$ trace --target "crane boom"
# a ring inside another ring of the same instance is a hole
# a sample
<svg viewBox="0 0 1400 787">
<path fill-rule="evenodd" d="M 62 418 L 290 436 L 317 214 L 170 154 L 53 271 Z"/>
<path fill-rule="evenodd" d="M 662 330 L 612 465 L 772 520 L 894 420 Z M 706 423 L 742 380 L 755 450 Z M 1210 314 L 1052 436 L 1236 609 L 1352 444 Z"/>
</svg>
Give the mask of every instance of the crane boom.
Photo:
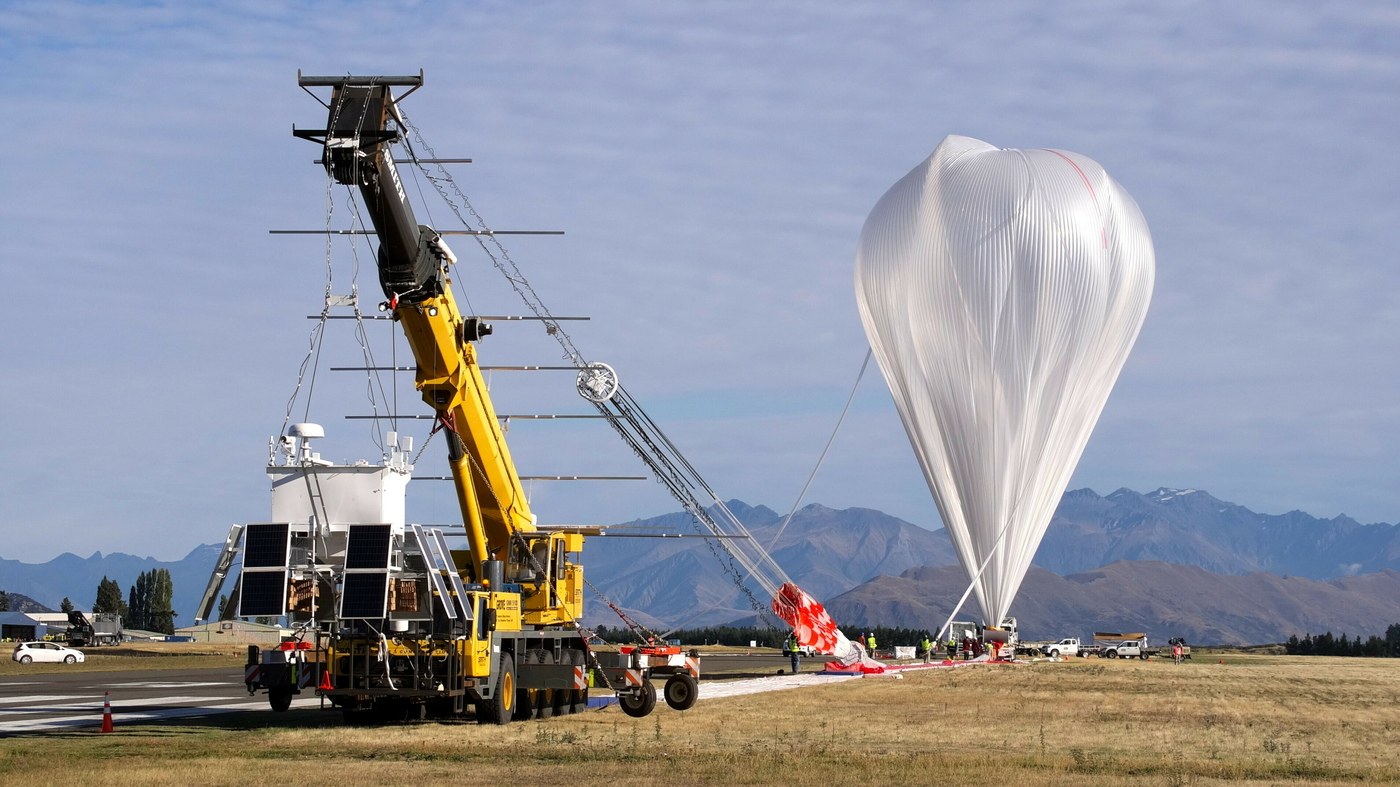
<svg viewBox="0 0 1400 787">
<path fill-rule="evenodd" d="M 416 386 L 437 417 L 437 427 L 446 433 L 450 467 L 470 545 L 472 576 L 480 582 L 484 560 L 509 561 L 511 540 L 517 534 L 535 531 L 535 521 L 477 362 L 475 343 L 492 331 L 481 319 L 462 314 L 452 293 L 448 265 L 456 259 L 438 231 L 417 222 L 389 147 L 400 138 L 402 125 L 391 85 L 421 86 L 420 77 L 299 77 L 301 86 L 328 85 L 333 88 L 325 130 L 296 130 L 295 135 L 323 143 L 323 164 L 337 183 L 357 188 L 379 240 L 377 266 L 388 309 L 401 327 L 417 362 Z"/>
</svg>

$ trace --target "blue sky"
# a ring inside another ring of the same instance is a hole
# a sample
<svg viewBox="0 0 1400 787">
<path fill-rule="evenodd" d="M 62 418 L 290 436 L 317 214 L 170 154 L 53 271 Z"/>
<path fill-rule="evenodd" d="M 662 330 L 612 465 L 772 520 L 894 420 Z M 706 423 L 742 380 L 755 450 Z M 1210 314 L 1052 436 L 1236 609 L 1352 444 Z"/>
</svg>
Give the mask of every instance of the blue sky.
<svg viewBox="0 0 1400 787">
<path fill-rule="evenodd" d="M 266 229 L 316 227 L 325 221 L 325 186 L 312 146 L 289 133 L 324 122 L 321 108 L 295 86 L 295 73 L 427 73 L 427 86 L 404 104 L 440 155 L 476 159 L 454 171 L 489 223 L 500 229 L 564 229 L 565 237 L 514 239 L 510 250 L 556 313 L 593 316 L 573 331 L 588 356 L 611 363 L 721 494 L 786 510 L 814 463 L 865 352 L 852 289 L 852 256 L 861 221 L 880 194 L 953 132 L 1007 147 L 1064 147 L 1096 159 L 1138 200 L 1153 230 L 1159 265 L 1154 306 L 1072 485 L 1098 488 L 1198 487 L 1255 509 L 1400 520 L 1400 391 L 1396 120 L 1400 115 L 1400 9 L 1381 3 L 814 3 L 76 3 L 47 0 L 0 7 L 0 80 L 7 90 L 9 154 L 0 159 L 0 272 L 10 284 L 0 323 L 5 451 L 0 457 L 0 556 L 40 561 L 61 552 L 124 551 L 170 558 L 267 514 L 266 436 L 278 432 L 324 283 L 324 250 L 315 239 L 269 237 Z M 877 371 L 872 371 L 809 499 L 838 507 L 867 505 L 934 527 L 937 516 Z M 514 424 L 510 435 L 523 473 L 631 474 L 641 469 L 602 424 Z M 655 483 L 536 485 L 533 502 L 545 522 L 607 523 L 675 509 Z M 340 416 L 367 411 L 362 379 L 322 375 L 311 415 L 328 426 L 328 455 L 374 458 L 367 428 Z M 564 376 L 499 374 L 493 383 L 501 412 L 584 412 Z M 482 348 L 486 363 L 553 363 L 558 352 L 542 331 L 504 325 Z M 520 310 L 482 256 L 460 240 L 461 283 L 482 313 Z M 441 523 L 456 515 L 449 490 L 423 483 L 409 505 L 415 520 Z M 322 366 L 359 359 L 344 324 L 328 343 Z M 348 247 L 338 246 L 337 283 L 350 280 Z M 380 359 L 390 351 L 389 332 L 372 325 Z M 443 459 L 432 447 L 422 461 L 432 471 Z M 404 384 L 401 411 L 419 407 Z"/>
</svg>

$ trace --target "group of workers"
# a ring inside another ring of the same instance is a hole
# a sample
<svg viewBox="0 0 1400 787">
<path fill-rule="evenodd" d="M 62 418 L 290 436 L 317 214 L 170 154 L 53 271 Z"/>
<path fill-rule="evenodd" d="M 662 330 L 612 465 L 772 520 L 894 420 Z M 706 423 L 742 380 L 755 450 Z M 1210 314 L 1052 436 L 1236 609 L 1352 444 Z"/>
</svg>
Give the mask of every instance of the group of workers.
<svg viewBox="0 0 1400 787">
<path fill-rule="evenodd" d="M 983 655 L 984 645 L 979 639 L 965 635 L 961 641 L 951 638 L 940 644 L 934 642 L 930 633 L 926 631 L 918 646 L 918 654 L 925 664 L 932 663 L 941 649 L 946 652 L 946 658 L 950 661 L 975 659 Z M 794 632 L 789 634 L 783 645 L 783 650 L 790 657 L 793 675 L 800 671 L 801 647 Z M 873 656 L 877 647 L 877 640 L 875 634 L 862 632 L 857 640 Z M 998 643 L 991 643 L 992 648 L 999 650 Z M 994 659 L 999 654 L 993 652 Z"/>
<path fill-rule="evenodd" d="M 946 659 L 950 661 L 975 659 L 983 654 L 983 643 L 976 638 L 965 636 L 961 641 L 951 638 L 941 644 L 941 649 L 946 652 Z M 932 640 L 931 636 L 926 632 L 918 647 L 918 652 L 925 664 L 932 663 L 940 650 L 940 645 Z"/>
<path fill-rule="evenodd" d="M 784 652 L 790 656 L 793 675 L 800 672 L 801 647 L 794 631 L 788 635 L 783 645 Z M 873 655 L 877 646 L 876 635 L 872 632 L 868 634 L 862 633 L 856 641 L 862 645 Z"/>
</svg>

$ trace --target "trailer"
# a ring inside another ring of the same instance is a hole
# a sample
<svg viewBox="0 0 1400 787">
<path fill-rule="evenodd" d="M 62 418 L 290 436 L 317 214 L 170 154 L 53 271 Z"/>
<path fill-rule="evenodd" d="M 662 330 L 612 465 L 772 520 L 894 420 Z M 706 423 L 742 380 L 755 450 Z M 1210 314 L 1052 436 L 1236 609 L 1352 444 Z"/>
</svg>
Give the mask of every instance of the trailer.
<svg viewBox="0 0 1400 787">
<path fill-rule="evenodd" d="M 679 646 L 624 646 L 615 653 L 596 653 L 598 668 L 593 680 L 603 682 L 617 693 L 620 707 L 628 716 L 643 717 L 650 713 L 656 703 L 656 691 L 652 681 L 653 677 L 666 676 L 662 694 L 667 705 L 677 711 L 689 710 L 698 699 L 699 655 L 696 650 L 685 654 Z"/>
<path fill-rule="evenodd" d="M 324 684 L 323 675 L 325 651 L 311 643 L 288 638 L 276 648 L 262 649 L 255 645 L 248 646 L 248 657 L 244 673 L 246 686 L 250 695 L 262 690 L 267 692 L 270 706 L 274 712 L 286 712 L 290 707 L 293 697 L 303 691 L 312 692 Z"/>
</svg>

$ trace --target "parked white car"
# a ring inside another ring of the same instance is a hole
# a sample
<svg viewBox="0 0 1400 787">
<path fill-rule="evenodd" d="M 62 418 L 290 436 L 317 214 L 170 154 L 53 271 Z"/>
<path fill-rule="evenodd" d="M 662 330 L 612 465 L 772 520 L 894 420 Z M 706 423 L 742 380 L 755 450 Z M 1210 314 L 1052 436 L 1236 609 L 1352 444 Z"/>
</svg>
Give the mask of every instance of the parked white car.
<svg viewBox="0 0 1400 787">
<path fill-rule="evenodd" d="M 73 663 L 80 663 L 85 661 L 85 656 L 81 651 L 51 642 L 36 642 L 20 642 L 12 653 L 12 660 L 24 664 L 34 662 Z"/>
<path fill-rule="evenodd" d="M 1045 645 L 1042 649 L 1045 654 L 1051 657 L 1067 657 L 1079 655 L 1080 649 L 1080 640 L 1077 638 L 1065 638 L 1056 643 Z"/>
</svg>

